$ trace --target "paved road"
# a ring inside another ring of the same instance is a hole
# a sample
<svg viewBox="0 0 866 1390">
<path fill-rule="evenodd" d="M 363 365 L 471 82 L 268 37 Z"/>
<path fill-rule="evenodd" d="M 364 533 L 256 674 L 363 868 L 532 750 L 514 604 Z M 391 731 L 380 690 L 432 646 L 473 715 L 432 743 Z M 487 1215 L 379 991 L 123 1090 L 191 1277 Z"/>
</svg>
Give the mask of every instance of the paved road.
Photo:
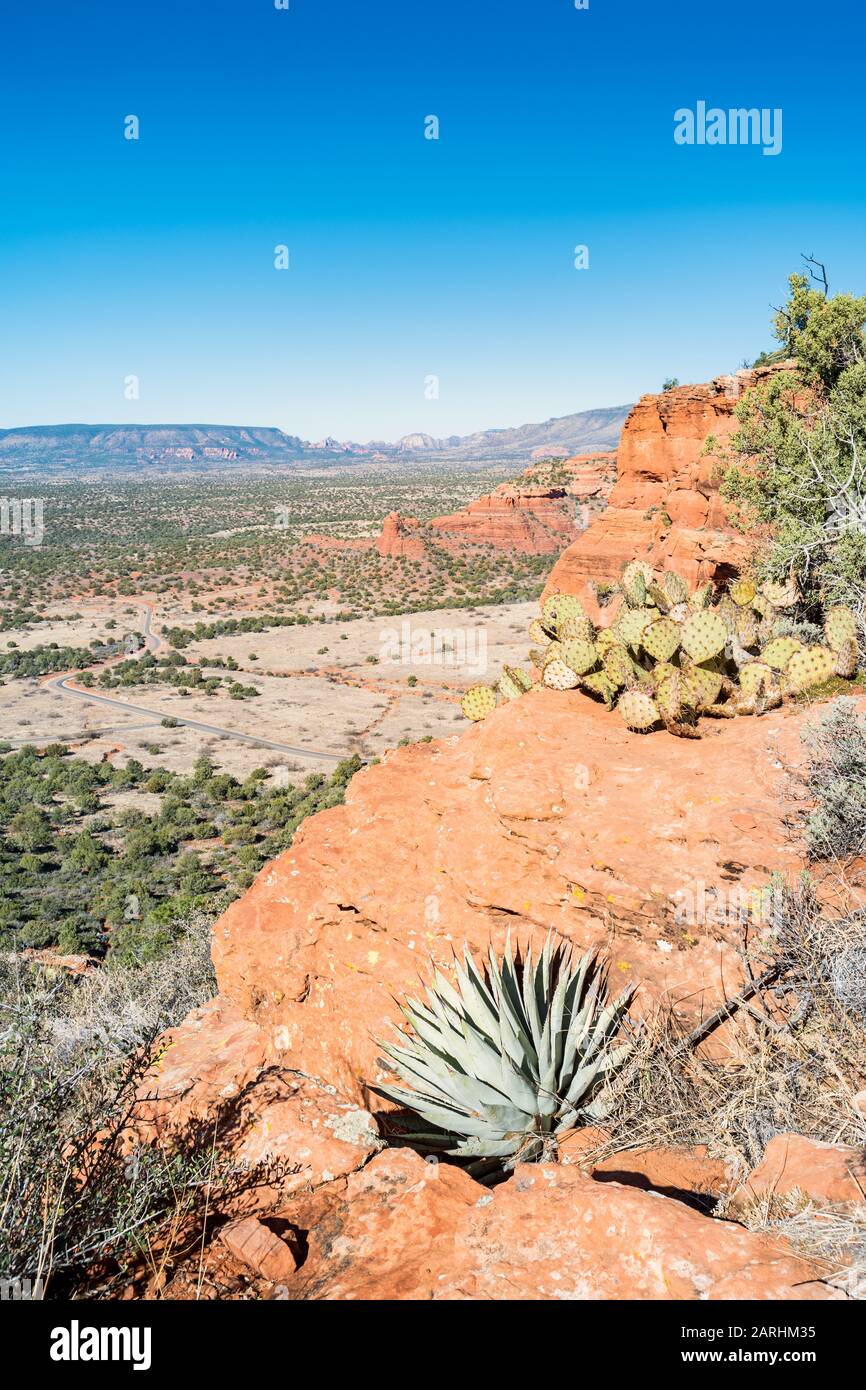
<svg viewBox="0 0 866 1390">
<path fill-rule="evenodd" d="M 179 725 L 220 737 L 230 738 L 247 744 L 270 749 L 293 756 L 314 759 L 336 764 L 351 755 L 347 753 L 334 754 L 315 749 L 296 747 L 178 716 L 173 716 Z M 44 682 L 47 688 L 59 691 L 67 695 L 137 714 L 148 716 L 158 723 L 165 717 L 164 712 L 109 697 L 90 690 L 80 690 L 68 684 L 72 677 L 68 675 L 61 675 Z M 142 632 L 147 648 L 151 651 L 158 651 L 162 647 L 161 639 L 151 632 L 152 610 L 145 606 Z M 32 737 L 22 742 L 32 743 L 43 741 Z M 52 734 L 51 741 L 58 741 L 57 736 Z"/>
</svg>

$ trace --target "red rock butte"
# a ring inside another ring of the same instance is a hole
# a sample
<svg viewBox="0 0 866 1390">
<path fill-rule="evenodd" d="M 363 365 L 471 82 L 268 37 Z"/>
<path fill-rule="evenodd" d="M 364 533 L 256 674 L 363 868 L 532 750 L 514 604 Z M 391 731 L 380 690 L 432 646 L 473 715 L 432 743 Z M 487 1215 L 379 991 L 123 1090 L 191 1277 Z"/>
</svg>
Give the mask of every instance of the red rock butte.
<svg viewBox="0 0 866 1390">
<path fill-rule="evenodd" d="M 452 514 L 436 517 L 424 526 L 418 519 L 391 512 L 385 516 L 379 538 L 344 541 L 316 534 L 304 537 L 306 543 L 325 550 L 375 550 L 384 558 L 424 560 L 430 541 L 453 553 L 469 546 L 491 546 L 500 550 L 529 555 L 557 555 L 578 538 L 589 523 L 603 510 L 616 478 L 616 453 L 609 452 L 576 456 L 556 464 L 556 482 L 551 481 L 551 464 L 543 461 L 529 466 L 521 479 L 501 485 Z"/>
<path fill-rule="evenodd" d="M 602 516 L 562 555 L 550 574 L 546 592 L 558 590 L 579 595 L 594 618 L 598 619 L 594 585 L 615 583 L 626 561 L 642 557 L 658 569 L 675 568 L 692 586 L 709 579 L 721 581 L 737 571 L 748 551 L 748 541 L 731 525 L 719 492 L 723 464 L 718 454 L 704 450 L 710 436 L 723 443 L 739 428 L 734 412 L 745 391 L 774 373 L 793 370 L 793 362 L 777 366 L 745 370 L 716 378 L 708 384 L 679 386 L 663 393 L 643 396 L 626 420 L 617 454 L 617 480 Z"/>
</svg>

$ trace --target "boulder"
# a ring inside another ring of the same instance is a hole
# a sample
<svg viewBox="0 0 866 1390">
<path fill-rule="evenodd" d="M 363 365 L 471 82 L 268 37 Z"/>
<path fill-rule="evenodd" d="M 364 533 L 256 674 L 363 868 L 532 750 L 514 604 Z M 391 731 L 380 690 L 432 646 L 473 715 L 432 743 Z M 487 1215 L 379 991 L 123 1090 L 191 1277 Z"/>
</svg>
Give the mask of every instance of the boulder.
<svg viewBox="0 0 866 1390">
<path fill-rule="evenodd" d="M 405 1149 L 381 1154 L 348 1180 L 345 1194 L 310 1234 L 308 1259 L 288 1286 L 289 1296 L 320 1300 L 477 1300 L 560 1301 L 670 1299 L 679 1301 L 843 1299 L 845 1295 L 817 1282 L 814 1269 L 779 1238 L 768 1239 L 733 1224 L 707 1218 L 680 1202 L 612 1182 L 598 1183 L 574 1165 L 520 1165 L 508 1181 L 489 1192 L 457 1168 L 428 1163 Z"/>
<path fill-rule="evenodd" d="M 732 1200 L 732 1211 L 740 1210 L 752 1200 L 770 1196 L 783 1197 L 799 1191 L 819 1204 L 852 1203 L 866 1205 L 866 1150 L 833 1143 L 824 1143 L 796 1134 L 780 1134 L 774 1136 L 767 1145 L 761 1160 L 744 1181 Z"/>
</svg>

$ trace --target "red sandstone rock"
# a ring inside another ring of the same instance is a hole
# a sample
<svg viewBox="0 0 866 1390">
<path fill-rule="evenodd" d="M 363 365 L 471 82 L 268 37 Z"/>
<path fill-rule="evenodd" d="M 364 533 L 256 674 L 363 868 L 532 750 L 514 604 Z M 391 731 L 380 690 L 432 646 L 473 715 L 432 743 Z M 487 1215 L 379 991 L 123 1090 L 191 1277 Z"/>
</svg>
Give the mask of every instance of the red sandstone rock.
<svg viewBox="0 0 866 1390">
<path fill-rule="evenodd" d="M 489 1192 L 456 1168 L 426 1163 L 407 1150 L 385 1152 L 348 1180 L 346 1194 L 311 1234 L 308 1259 L 290 1286 L 292 1296 L 331 1300 L 575 1300 L 674 1299 L 682 1301 L 732 1299 L 841 1299 L 845 1296 L 814 1282 L 815 1271 L 780 1239 L 769 1239 L 704 1216 L 678 1202 L 616 1183 L 598 1183 L 574 1166 L 523 1165 L 502 1185 Z"/>
<path fill-rule="evenodd" d="M 718 1197 L 730 1191 L 732 1175 L 724 1160 L 708 1158 L 705 1145 L 692 1148 L 639 1149 L 622 1151 L 593 1164 L 591 1171 L 596 1180 L 618 1180 L 625 1184 L 672 1195 L 688 1194 Z"/>
<path fill-rule="evenodd" d="M 236 1260 L 269 1281 L 284 1283 L 295 1273 L 298 1262 L 292 1247 L 255 1217 L 250 1216 L 231 1222 L 220 1230 L 220 1239 Z"/>
<path fill-rule="evenodd" d="M 215 926 L 213 952 L 221 990 L 246 1019 L 260 1024 L 273 1059 L 325 1078 L 361 1105 L 373 1104 L 365 1087 L 379 1079 L 377 1044 L 398 1015 L 394 999 L 414 987 L 430 956 L 449 967 L 452 950 L 502 948 L 507 931 L 521 938 L 551 930 L 581 947 L 597 945 L 611 952 L 614 983 L 639 982 L 638 1008 L 665 996 L 688 1027 L 741 987 L 740 926 L 724 923 L 724 913 L 777 870 L 798 871 L 802 866 L 785 823 L 783 762 L 796 766 L 804 758 L 800 735 L 809 713 L 789 706 L 759 720 L 705 721 L 700 742 L 631 734 L 614 714 L 568 692 L 539 691 L 503 707 L 458 739 L 398 749 L 352 779 L 345 804 L 305 822 L 291 848 L 268 866 Z"/>
<path fill-rule="evenodd" d="M 237 1167 L 246 1170 L 276 1165 L 271 1181 L 244 1195 L 245 1206 L 267 1207 L 290 1194 L 335 1182 L 361 1166 L 381 1145 L 374 1119 L 365 1109 L 335 1093 L 334 1087 L 272 1064 L 280 1054 L 271 1036 L 221 998 L 190 1014 L 181 1027 L 166 1034 L 154 1067 L 144 1083 L 133 1129 L 139 1141 L 168 1141 L 194 1124 L 209 1134 L 215 1126 L 223 1153 L 230 1151 Z"/>
<path fill-rule="evenodd" d="M 678 387 L 660 394 L 643 396 L 627 418 L 618 450 L 618 478 L 604 513 L 561 557 L 551 572 L 546 592 L 555 589 L 580 595 L 596 619 L 593 584 L 616 582 L 625 561 L 642 557 L 659 569 L 676 568 L 692 585 L 722 576 L 741 566 L 748 552 L 748 541 L 729 524 L 718 491 L 719 458 L 702 453 L 709 434 L 724 442 L 739 426 L 733 412 L 744 391 L 774 371 L 790 370 L 791 363 L 777 367 L 746 370 L 699 385 Z"/>
<path fill-rule="evenodd" d="M 574 507 L 562 489 L 532 491 L 531 485 L 524 489 L 511 484 L 503 484 L 492 493 L 471 503 L 462 511 L 434 519 L 430 525 L 435 531 L 477 544 L 487 544 L 524 554 L 557 554 L 579 534 Z"/>
<path fill-rule="evenodd" d="M 384 519 L 381 533 L 375 544 L 375 548 L 381 556 L 422 559 L 426 553 L 423 539 L 419 533 L 420 522 L 414 518 L 405 518 L 396 512 L 391 512 Z"/>
<path fill-rule="evenodd" d="M 823 1143 L 795 1134 L 780 1134 L 771 1139 L 760 1162 L 752 1171 L 734 1197 L 732 1206 L 735 1211 L 752 1199 L 769 1195 L 784 1196 L 798 1190 L 820 1203 L 866 1203 L 866 1150 L 829 1143 Z"/>
</svg>

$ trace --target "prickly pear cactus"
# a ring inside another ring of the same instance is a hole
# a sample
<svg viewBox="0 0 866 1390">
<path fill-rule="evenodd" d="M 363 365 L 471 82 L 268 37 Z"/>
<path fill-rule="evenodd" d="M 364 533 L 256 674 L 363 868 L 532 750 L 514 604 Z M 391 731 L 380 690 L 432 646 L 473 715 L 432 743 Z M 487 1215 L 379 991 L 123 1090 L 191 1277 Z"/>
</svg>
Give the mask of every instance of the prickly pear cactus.
<svg viewBox="0 0 866 1390">
<path fill-rule="evenodd" d="M 857 624 L 855 615 L 851 610 L 843 606 L 838 605 L 829 609 L 825 616 L 824 623 L 824 631 L 827 644 L 832 650 L 839 652 L 846 643 L 857 641 Z"/>
<path fill-rule="evenodd" d="M 620 587 L 626 599 L 611 627 L 597 631 L 574 595 L 551 594 L 530 626 L 530 639 L 538 645 L 530 653 L 534 676 L 518 667 L 505 666 L 495 688 L 480 684 L 465 692 L 461 709 L 470 720 L 481 720 L 496 707 L 497 695 L 510 702 L 530 691 L 575 690 L 618 709 L 626 726 L 643 733 L 661 723 L 677 737 L 698 738 L 698 716 L 724 717 L 759 716 L 782 703 L 783 697 L 814 689 L 833 676 L 851 678 L 857 674 L 858 630 L 856 614 L 838 604 L 824 614 L 825 645 L 809 645 L 817 631 L 794 614 L 801 637 L 788 636 L 781 624 L 790 622 L 780 611 L 798 604 L 796 584 L 764 584 L 759 591 L 751 578 L 736 579 L 722 595 L 707 583 L 691 594 L 685 581 L 672 570 L 657 577 L 645 561 L 633 561 L 624 568 Z"/>
<path fill-rule="evenodd" d="M 555 657 L 545 665 L 543 675 L 543 683 L 550 688 L 562 691 L 575 688 L 579 683 L 579 677 L 565 661 Z"/>
<path fill-rule="evenodd" d="M 822 647 L 804 647 L 792 655 L 785 668 L 784 677 L 786 688 L 793 692 L 800 692 L 823 683 L 835 674 L 836 657 L 831 649 Z"/>
<path fill-rule="evenodd" d="M 729 594 L 734 603 L 739 606 L 747 606 L 752 604 L 757 594 L 757 587 L 751 579 L 741 578 L 730 585 Z"/>
<path fill-rule="evenodd" d="M 761 659 L 776 670 L 781 671 L 786 668 L 792 656 L 802 648 L 802 644 L 798 639 L 790 637 L 781 637 L 772 640 L 761 653 Z"/>
<path fill-rule="evenodd" d="M 597 664 L 597 655 L 594 642 L 588 640 L 577 639 L 564 642 L 562 646 L 561 659 L 576 675 L 580 676 L 592 670 Z"/>
<path fill-rule="evenodd" d="M 679 624 L 667 617 L 662 617 L 647 625 L 641 635 L 641 645 L 648 654 L 657 661 L 669 661 L 679 649 L 682 631 Z"/>
</svg>

